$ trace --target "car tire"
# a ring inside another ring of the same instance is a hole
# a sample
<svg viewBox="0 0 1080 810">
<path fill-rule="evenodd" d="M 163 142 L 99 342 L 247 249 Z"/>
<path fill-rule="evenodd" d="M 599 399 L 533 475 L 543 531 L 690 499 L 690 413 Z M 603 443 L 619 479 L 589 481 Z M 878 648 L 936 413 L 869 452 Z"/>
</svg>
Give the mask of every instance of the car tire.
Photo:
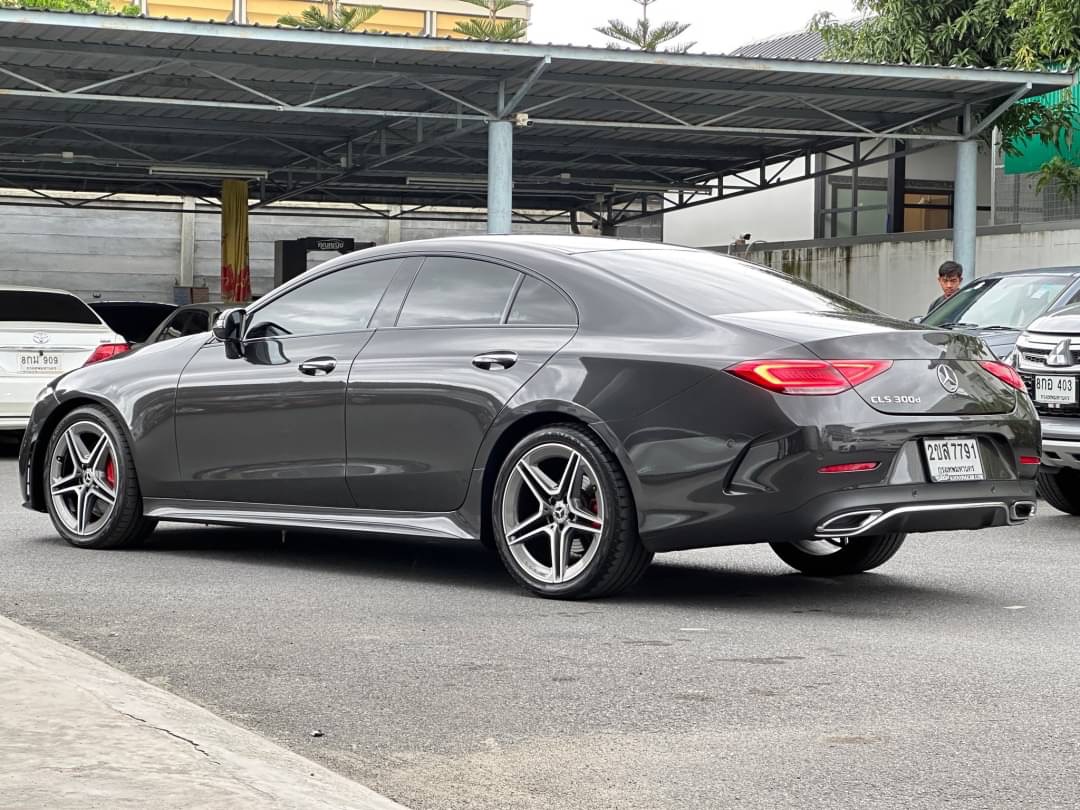
<svg viewBox="0 0 1080 810">
<path fill-rule="evenodd" d="M 79 548 L 114 549 L 137 545 L 152 533 L 158 521 L 144 516 L 142 500 L 130 446 L 125 433 L 112 415 L 102 407 L 88 406 L 73 410 L 59 422 L 50 439 L 42 475 L 46 506 L 54 527 L 67 542 Z"/>
<path fill-rule="evenodd" d="M 1039 494 L 1055 509 L 1073 515 L 1080 515 L 1080 471 L 1067 468 L 1060 469 L 1056 472 L 1045 472 L 1041 467 L 1037 476 L 1037 486 Z"/>
<path fill-rule="evenodd" d="M 879 567 L 893 557 L 905 541 L 907 535 L 903 533 L 892 533 L 881 535 L 845 539 L 841 541 L 814 540 L 789 543 L 771 543 L 772 549 L 786 563 L 806 575 L 827 577 L 857 574 Z"/>
<path fill-rule="evenodd" d="M 491 535 L 503 564 L 514 579 L 531 593 L 545 598 L 586 599 L 613 596 L 637 583 L 654 557 L 641 542 L 634 503 L 627 478 L 614 456 L 590 432 L 574 424 L 564 424 L 537 430 L 517 444 L 502 463 L 491 502 Z"/>
</svg>

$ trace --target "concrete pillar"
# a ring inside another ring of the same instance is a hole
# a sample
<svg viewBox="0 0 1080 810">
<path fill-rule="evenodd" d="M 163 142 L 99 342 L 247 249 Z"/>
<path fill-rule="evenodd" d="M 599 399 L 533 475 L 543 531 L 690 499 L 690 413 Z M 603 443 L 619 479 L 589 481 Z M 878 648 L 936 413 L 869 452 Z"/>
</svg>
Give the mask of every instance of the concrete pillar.
<svg viewBox="0 0 1080 810">
<path fill-rule="evenodd" d="M 488 160 L 488 234 L 510 234 L 512 229 L 513 165 L 513 124 L 508 121 L 490 121 L 488 127 L 489 137 Z"/>
<path fill-rule="evenodd" d="M 195 253 L 196 236 L 195 231 L 195 199 L 191 197 L 183 197 L 182 202 L 180 230 L 180 248 L 179 271 L 177 282 L 178 287 L 194 287 Z"/>
<path fill-rule="evenodd" d="M 978 143 L 972 140 L 957 142 L 957 156 L 954 195 L 953 227 L 954 249 L 954 260 L 963 266 L 963 283 L 974 280 L 976 267 L 977 184 L 978 174 Z"/>
</svg>

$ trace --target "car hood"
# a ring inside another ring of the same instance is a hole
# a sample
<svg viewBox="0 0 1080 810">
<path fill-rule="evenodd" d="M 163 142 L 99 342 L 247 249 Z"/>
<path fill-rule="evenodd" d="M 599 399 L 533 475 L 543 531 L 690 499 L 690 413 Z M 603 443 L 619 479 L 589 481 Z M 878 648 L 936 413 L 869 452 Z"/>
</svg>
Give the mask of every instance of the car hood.
<svg viewBox="0 0 1080 810">
<path fill-rule="evenodd" d="M 1064 334 L 1080 334 L 1080 307 L 1070 307 L 1053 314 L 1043 316 L 1037 319 L 1029 326 L 1027 331 L 1035 333 Z"/>
</svg>

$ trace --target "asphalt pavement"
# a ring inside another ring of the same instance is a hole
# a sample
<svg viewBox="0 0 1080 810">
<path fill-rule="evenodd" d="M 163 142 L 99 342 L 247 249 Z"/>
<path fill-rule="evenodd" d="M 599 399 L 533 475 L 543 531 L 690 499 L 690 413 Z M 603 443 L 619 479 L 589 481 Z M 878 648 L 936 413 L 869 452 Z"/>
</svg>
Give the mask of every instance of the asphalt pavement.
<svg viewBox="0 0 1080 810">
<path fill-rule="evenodd" d="M 493 557 L 472 544 L 185 527 L 162 529 L 139 551 L 93 552 L 70 548 L 55 535 L 46 517 L 19 509 L 13 448 L 0 449 L 0 614 L 96 656 L 153 685 L 164 688 L 416 810 L 596 808 L 1072 808 L 1080 805 L 1080 585 L 1080 521 L 1047 510 L 1025 527 L 913 537 L 880 572 L 846 579 L 811 579 L 792 573 L 764 545 L 660 556 L 638 589 L 614 600 L 569 604 L 536 599 L 518 591 Z"/>
</svg>

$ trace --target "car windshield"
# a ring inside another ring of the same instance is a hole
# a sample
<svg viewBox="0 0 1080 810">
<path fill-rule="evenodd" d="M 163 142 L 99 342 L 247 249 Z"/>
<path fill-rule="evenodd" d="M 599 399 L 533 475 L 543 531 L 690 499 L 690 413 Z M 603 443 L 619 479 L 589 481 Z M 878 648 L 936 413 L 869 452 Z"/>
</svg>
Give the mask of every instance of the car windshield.
<svg viewBox="0 0 1080 810">
<path fill-rule="evenodd" d="M 603 251 L 580 255 L 579 259 L 597 266 L 701 314 L 711 316 L 755 312 L 778 311 L 829 312 L 869 314 L 873 311 L 841 296 L 817 287 L 793 276 L 726 256 L 702 251 L 657 249 Z"/>
<path fill-rule="evenodd" d="M 923 321 L 925 325 L 939 327 L 961 326 L 966 327 L 1023 329 L 1045 312 L 1073 281 L 1071 276 L 1018 275 L 977 280 L 963 288 L 928 315 Z"/>
<path fill-rule="evenodd" d="M 44 322 L 101 325 L 101 320 L 84 302 L 72 295 L 62 293 L 22 290 L 0 290 L 0 322 Z"/>
</svg>

